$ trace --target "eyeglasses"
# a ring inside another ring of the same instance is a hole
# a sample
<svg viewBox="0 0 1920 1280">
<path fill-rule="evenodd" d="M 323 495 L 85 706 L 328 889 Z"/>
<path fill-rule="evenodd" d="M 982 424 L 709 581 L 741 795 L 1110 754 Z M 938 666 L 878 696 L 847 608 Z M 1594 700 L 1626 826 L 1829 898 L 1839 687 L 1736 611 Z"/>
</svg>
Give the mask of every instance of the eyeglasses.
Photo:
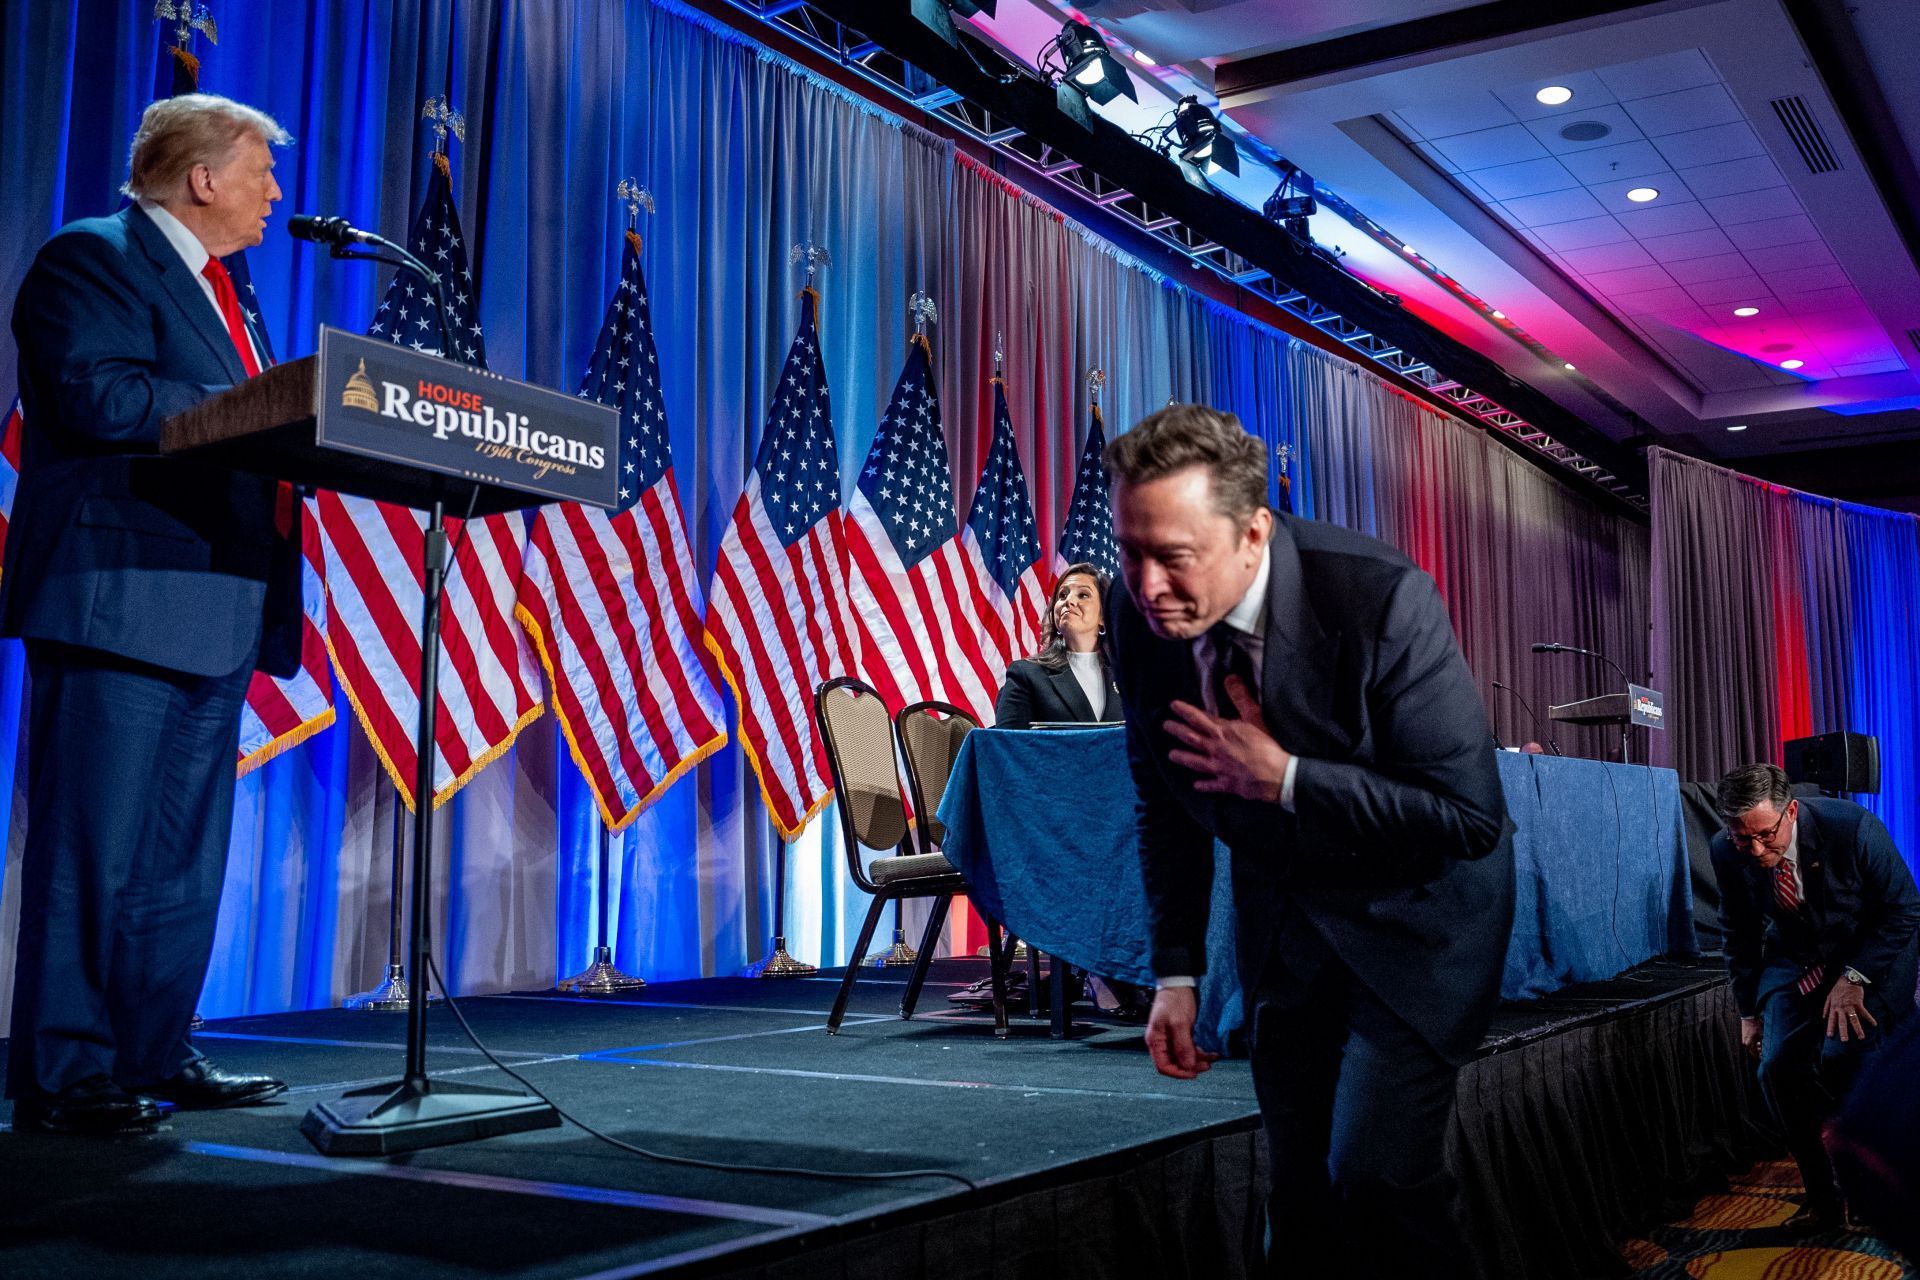
<svg viewBox="0 0 1920 1280">
<path fill-rule="evenodd" d="M 1771 841 L 1779 830 L 1792 806 L 1790 801 L 1788 808 L 1781 811 L 1780 817 L 1773 826 L 1764 832 L 1750 835 L 1739 833 L 1727 828 L 1727 834 L 1731 842 L 1736 846 L 1757 844 L 1765 844 Z"/>
</svg>

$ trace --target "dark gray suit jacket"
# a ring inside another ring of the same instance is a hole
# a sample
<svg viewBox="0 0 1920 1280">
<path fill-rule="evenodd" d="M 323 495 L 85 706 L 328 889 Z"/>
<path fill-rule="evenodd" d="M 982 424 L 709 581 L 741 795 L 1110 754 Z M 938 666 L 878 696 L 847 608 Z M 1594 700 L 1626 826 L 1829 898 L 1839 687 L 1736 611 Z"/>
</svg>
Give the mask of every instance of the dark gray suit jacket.
<svg viewBox="0 0 1920 1280">
<path fill-rule="evenodd" d="M 1508 823 L 1485 711 L 1433 581 L 1397 551 L 1372 538 L 1322 523 L 1279 514 L 1272 542 L 1261 699 L 1264 720 L 1282 745 L 1298 755 L 1294 809 L 1195 792 L 1193 773 L 1168 763 L 1170 702 L 1202 703 L 1189 642 L 1158 639 L 1122 590 L 1113 594 L 1119 677 L 1139 805 L 1141 855 L 1152 920 L 1152 965 L 1157 976 L 1203 972 L 1214 835 L 1230 848 L 1243 989 L 1256 993 L 1268 958 L 1288 945 L 1281 918 L 1306 920 L 1359 979 L 1442 1055 L 1462 1062 L 1475 1051 L 1496 1005 L 1513 910 L 1514 874 Z"/>
</svg>

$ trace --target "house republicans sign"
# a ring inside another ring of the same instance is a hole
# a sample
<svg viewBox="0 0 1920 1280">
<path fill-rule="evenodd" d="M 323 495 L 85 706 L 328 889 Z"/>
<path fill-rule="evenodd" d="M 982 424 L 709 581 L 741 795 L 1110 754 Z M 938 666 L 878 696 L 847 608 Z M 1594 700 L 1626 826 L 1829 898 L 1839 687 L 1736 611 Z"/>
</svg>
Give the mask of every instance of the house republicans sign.
<svg viewBox="0 0 1920 1280">
<path fill-rule="evenodd" d="M 610 407 L 327 326 L 320 331 L 316 442 L 321 445 L 546 497 L 613 509 L 618 495 L 618 413 Z"/>
</svg>

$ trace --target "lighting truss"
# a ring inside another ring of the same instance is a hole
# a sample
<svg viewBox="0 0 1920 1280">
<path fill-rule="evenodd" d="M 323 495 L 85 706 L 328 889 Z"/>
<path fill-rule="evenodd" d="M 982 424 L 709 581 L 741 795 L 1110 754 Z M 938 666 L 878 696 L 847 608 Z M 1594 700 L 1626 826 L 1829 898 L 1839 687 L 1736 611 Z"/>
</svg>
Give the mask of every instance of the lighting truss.
<svg viewBox="0 0 1920 1280">
<path fill-rule="evenodd" d="M 958 131 L 1000 153 L 1039 178 L 1115 215 L 1173 252 L 1241 288 L 1344 345 L 1360 363 L 1410 385 L 1452 413 L 1477 422 L 1524 453 L 1550 463 L 1567 478 L 1645 512 L 1649 505 L 1646 493 L 1481 392 L 1457 382 L 1389 341 L 1291 287 L 1268 271 L 1113 181 L 989 110 L 805 0 L 725 0 L 732 9 L 798 43 L 898 101 L 940 117 Z M 1046 83 L 1037 71 L 1009 62 L 1006 74 Z M 1301 252 L 1322 252 L 1308 241 Z"/>
</svg>

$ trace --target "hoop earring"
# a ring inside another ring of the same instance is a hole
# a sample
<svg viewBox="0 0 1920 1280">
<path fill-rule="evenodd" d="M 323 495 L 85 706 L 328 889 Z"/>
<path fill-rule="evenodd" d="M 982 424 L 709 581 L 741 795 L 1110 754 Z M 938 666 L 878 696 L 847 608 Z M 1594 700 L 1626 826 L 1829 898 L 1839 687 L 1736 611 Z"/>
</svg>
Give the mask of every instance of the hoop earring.
<svg viewBox="0 0 1920 1280">
<path fill-rule="evenodd" d="M 1098 626 L 1097 631 L 1097 636 L 1105 636 L 1106 630 L 1104 623 Z"/>
</svg>

